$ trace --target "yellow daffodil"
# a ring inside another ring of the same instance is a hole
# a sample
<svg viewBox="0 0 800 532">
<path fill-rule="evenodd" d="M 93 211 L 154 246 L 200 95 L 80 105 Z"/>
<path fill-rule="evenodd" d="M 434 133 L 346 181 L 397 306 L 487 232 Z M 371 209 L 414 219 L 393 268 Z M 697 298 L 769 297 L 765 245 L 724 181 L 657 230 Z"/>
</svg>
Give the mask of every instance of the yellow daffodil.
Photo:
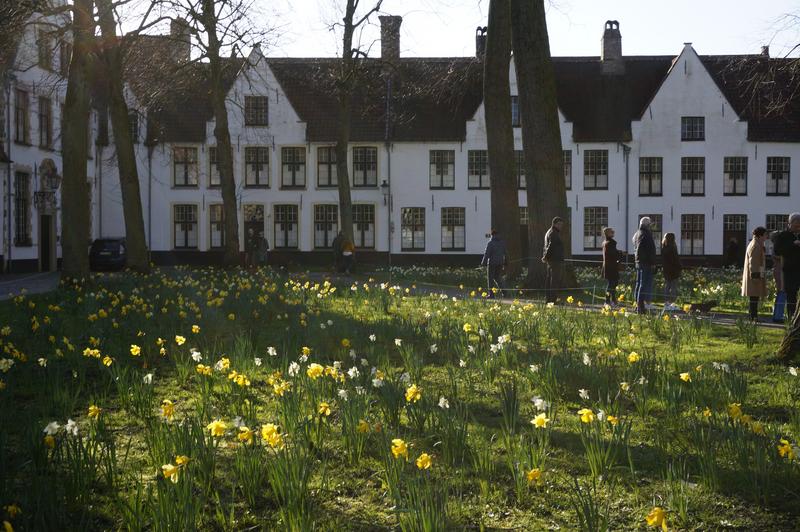
<svg viewBox="0 0 800 532">
<path fill-rule="evenodd" d="M 545 413 L 540 413 L 531 420 L 531 424 L 535 427 L 541 429 L 545 428 L 550 420 Z"/>
<path fill-rule="evenodd" d="M 103 410 L 99 407 L 95 405 L 90 405 L 88 409 L 88 416 L 92 418 L 97 419 L 100 415 L 102 411 Z"/>
<path fill-rule="evenodd" d="M 271 423 L 262 425 L 261 432 L 262 439 L 273 449 L 279 449 L 283 447 L 283 442 L 282 437 L 276 425 Z"/>
<path fill-rule="evenodd" d="M 364 434 L 364 433 L 368 433 L 370 431 L 370 427 L 369 424 L 366 420 L 362 419 L 358 422 L 357 428 L 357 432 Z"/>
<path fill-rule="evenodd" d="M 330 405 L 326 402 L 320 402 L 318 406 L 318 413 L 323 416 L 330 416 L 331 412 L 331 410 Z"/>
<path fill-rule="evenodd" d="M 415 384 L 412 384 L 406 391 L 405 395 L 406 401 L 410 403 L 412 402 L 416 402 L 420 400 L 422 395 L 422 389 Z"/>
<path fill-rule="evenodd" d="M 178 346 L 180 346 L 184 344 L 186 340 L 185 337 L 178 335 L 177 334 L 174 338 L 175 342 Z"/>
<path fill-rule="evenodd" d="M 619 418 L 616 418 L 618 417 L 612 415 L 608 415 L 607 417 L 607 421 L 613 426 L 617 426 L 619 422 Z"/>
<path fill-rule="evenodd" d="M 636 352 L 630 352 L 628 356 L 628 362 L 632 364 L 637 362 L 641 359 L 640 355 Z"/>
<path fill-rule="evenodd" d="M 432 464 L 432 457 L 426 453 L 422 453 L 416 460 L 415 462 L 418 469 L 429 469 Z"/>
<path fill-rule="evenodd" d="M 310 347 L 304 346 L 301 349 L 301 351 L 302 355 L 306 356 L 310 356 L 312 351 Z"/>
<path fill-rule="evenodd" d="M 408 448 L 406 442 L 400 438 L 392 439 L 392 444 L 391 451 L 394 457 L 397 458 L 404 457 L 407 461 L 408 457 Z"/>
<path fill-rule="evenodd" d="M 739 420 L 742 416 L 741 403 L 730 403 L 727 408 L 730 417 L 735 420 Z"/>
<path fill-rule="evenodd" d="M 646 517 L 646 522 L 648 526 L 655 527 L 661 527 L 663 531 L 667 532 L 667 523 L 666 519 L 667 513 L 660 507 L 654 507 L 651 511 Z"/>
<path fill-rule="evenodd" d="M 162 417 L 168 420 L 172 420 L 174 413 L 174 404 L 168 399 L 164 399 L 161 404 L 161 413 L 160 411 Z"/>
<path fill-rule="evenodd" d="M 53 449 L 55 445 L 55 440 L 54 436 L 47 434 L 49 435 L 45 435 L 43 440 L 46 447 Z"/>
<path fill-rule="evenodd" d="M 780 439 L 780 445 L 778 445 L 778 451 L 780 456 L 788 459 L 789 460 L 795 460 L 795 453 L 794 449 L 787 439 Z"/>
<path fill-rule="evenodd" d="M 474 330 L 472 325 L 468 323 L 464 323 L 463 327 L 462 327 L 464 332 L 466 333 L 470 333 Z"/>
<path fill-rule="evenodd" d="M 131 344 L 130 349 L 130 354 L 133 356 L 138 356 L 141 354 L 141 350 L 140 346 L 133 344 Z"/>
<path fill-rule="evenodd" d="M 200 332 L 200 326 L 195 324 L 196 325 L 192 325 L 191 329 L 192 333 L 196 334 Z"/>
<path fill-rule="evenodd" d="M 595 415 L 591 409 L 583 408 L 576 413 L 581 417 L 581 422 L 586 423 L 590 423 L 594 421 Z"/>
<path fill-rule="evenodd" d="M 538 468 L 533 468 L 526 473 L 526 477 L 529 484 L 540 484 L 542 477 L 542 471 Z"/>
<path fill-rule="evenodd" d="M 706 418 L 707 418 L 711 417 L 712 413 L 710 409 L 711 408 L 706 407 L 703 412 L 703 416 Z"/>
<path fill-rule="evenodd" d="M 212 436 L 219 437 L 223 436 L 228 426 L 221 420 L 217 419 L 208 424 L 207 428 Z"/>
<path fill-rule="evenodd" d="M 14 529 L 12 525 L 9 521 L 5 520 L 3 522 L 3 526 L 4 532 L 14 532 Z"/>
<path fill-rule="evenodd" d="M 572 296 L 568 296 L 566 300 L 567 303 L 570 304 L 574 303 L 574 297 Z"/>
<path fill-rule="evenodd" d="M 162 465 L 162 471 L 164 478 L 167 478 L 172 481 L 170 482 L 177 483 L 178 481 L 180 467 L 170 463 L 168 464 Z"/>
<path fill-rule="evenodd" d="M 187 464 L 190 460 L 191 459 L 187 456 L 183 455 L 179 455 L 175 457 L 175 461 L 178 466 L 183 466 Z"/>
<path fill-rule="evenodd" d="M 322 376 L 324 369 L 320 364 L 316 363 L 311 363 L 308 367 L 306 372 L 307 376 L 313 380 L 315 380 L 321 376 Z"/>
<path fill-rule="evenodd" d="M 351 343 L 349 339 L 345 338 L 344 337 L 341 341 L 341 346 L 346 349 L 348 349 L 351 347 Z"/>
<path fill-rule="evenodd" d="M 252 443 L 254 439 L 254 434 L 252 430 L 245 426 L 240 426 L 239 431 L 237 435 L 237 439 L 241 442 L 246 443 Z"/>
<path fill-rule="evenodd" d="M 691 382 L 691 377 L 690 373 L 686 372 L 684 372 L 679 374 L 679 376 L 682 381 L 687 382 Z"/>
<path fill-rule="evenodd" d="M 227 317 L 229 319 L 227 320 L 234 321 L 235 319 L 235 314 L 233 313 L 229 313 Z"/>
<path fill-rule="evenodd" d="M 13 519 L 18 515 L 22 513 L 21 509 L 17 504 L 13 503 L 4 507 L 5 510 L 10 518 Z"/>
<path fill-rule="evenodd" d="M 109 367 L 113 364 L 113 360 L 112 358 L 108 356 L 104 356 L 102 360 L 103 365 L 107 366 L 105 367 Z"/>
</svg>

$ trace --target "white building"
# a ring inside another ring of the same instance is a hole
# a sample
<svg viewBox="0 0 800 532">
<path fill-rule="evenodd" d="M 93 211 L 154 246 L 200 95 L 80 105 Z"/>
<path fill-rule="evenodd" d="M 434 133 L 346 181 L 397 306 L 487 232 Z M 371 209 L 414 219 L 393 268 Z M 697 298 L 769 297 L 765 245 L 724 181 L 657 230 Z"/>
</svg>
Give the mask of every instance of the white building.
<svg viewBox="0 0 800 532">
<path fill-rule="evenodd" d="M 554 58 L 557 82 L 572 248 L 575 257 L 598 256 L 603 226 L 616 227 L 621 248 L 625 250 L 641 214 L 655 219 L 659 233 L 675 232 L 682 253 L 702 260 L 722 256 L 730 239 L 738 240 L 740 253 L 751 229 L 760 224 L 775 230 L 798 205 L 798 187 L 790 188 L 792 159 L 800 158 L 800 108 L 792 104 L 783 115 L 767 119 L 753 112 L 739 78 L 730 67 L 733 61 L 767 65 L 780 61 L 766 56 L 700 56 L 688 43 L 677 56 L 622 56 L 618 23 L 607 22 L 599 57 Z M 358 255 L 363 260 L 384 260 L 389 253 L 394 263 L 431 261 L 473 264 L 483 250 L 490 220 L 486 139 L 482 101 L 482 63 L 480 58 L 399 58 L 399 17 L 382 17 L 383 58 L 366 61 L 367 77 L 355 99 L 349 161 Z M 335 158 L 336 108 L 329 75 L 336 58 L 268 58 L 257 47 L 247 58 L 226 60 L 229 110 L 242 246 L 249 231 L 265 233 L 276 261 L 307 261 L 326 256 L 338 228 Z M 156 110 L 141 104 L 144 83 L 131 82 L 129 98 L 134 124 L 147 241 L 157 263 L 213 262 L 219 259 L 223 237 L 220 183 L 215 170 L 214 122 L 202 76 L 169 105 Z M 93 236 L 123 236 L 125 231 L 112 142 L 96 156 Z M 161 38 L 176 60 L 188 59 L 189 46 L 179 24 L 173 26 L 172 36 L 148 38 L 150 47 Z M 521 132 L 515 127 L 515 142 L 521 151 Z M 516 78 L 511 64 L 512 94 L 516 94 Z M 520 205 L 526 207 L 526 195 L 520 189 Z M 26 255 L 13 246 L 14 259 Z"/>
</svg>

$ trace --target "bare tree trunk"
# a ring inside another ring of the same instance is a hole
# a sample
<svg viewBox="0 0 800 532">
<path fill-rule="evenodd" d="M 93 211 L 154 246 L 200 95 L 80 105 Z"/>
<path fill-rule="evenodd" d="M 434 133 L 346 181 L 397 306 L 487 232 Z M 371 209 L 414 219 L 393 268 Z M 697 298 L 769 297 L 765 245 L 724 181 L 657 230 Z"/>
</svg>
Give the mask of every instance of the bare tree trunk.
<svg viewBox="0 0 800 532">
<path fill-rule="evenodd" d="M 566 193 L 563 172 L 563 157 L 558 116 L 555 75 L 550 52 L 543 0 L 511 0 L 512 38 L 518 88 L 527 187 L 529 256 L 530 254 L 527 286 L 539 287 L 544 285 L 546 273 L 541 259 L 544 235 L 554 216 L 567 217 Z"/>
<path fill-rule="evenodd" d="M 228 266 L 233 266 L 241 263 L 239 243 L 236 189 L 233 168 L 232 150 L 227 110 L 225 101 L 226 97 L 222 76 L 222 62 L 220 56 L 221 45 L 217 32 L 218 21 L 216 16 L 214 0 L 202 0 L 202 7 L 201 22 L 208 38 L 207 55 L 209 60 L 211 95 L 212 105 L 215 121 L 214 133 L 217 145 L 218 168 L 220 177 L 224 216 L 225 240 L 224 263 Z"/>
<path fill-rule="evenodd" d="M 90 105 L 90 50 L 93 43 L 94 26 L 93 15 L 93 0 L 75 0 L 73 7 L 73 52 L 69 70 L 67 90 L 65 99 L 62 138 L 63 168 L 63 184 L 61 196 L 62 230 L 62 271 L 66 278 L 80 278 L 89 273 L 88 253 L 90 220 L 89 185 L 87 178 L 88 137 Z"/>
<path fill-rule="evenodd" d="M 342 53 L 338 83 L 338 120 L 336 154 L 337 158 L 337 173 L 339 200 L 340 229 L 348 241 L 353 242 L 353 230 L 352 207 L 350 181 L 347 162 L 348 151 L 351 129 L 352 91 L 355 75 L 355 63 L 353 45 L 354 24 L 353 20 L 358 0 L 347 0 L 343 22 L 344 28 L 343 32 Z"/>
<path fill-rule="evenodd" d="M 511 55 L 511 13 L 509 0 L 491 0 L 489 7 L 488 29 L 484 67 L 484 100 L 488 155 L 490 171 L 491 225 L 506 241 L 509 263 L 506 274 L 510 280 L 518 276 L 521 269 L 520 257 L 521 252 L 518 184 L 516 180 L 509 72 L 509 66 Z"/>
<path fill-rule="evenodd" d="M 138 173 L 129 119 L 129 111 L 124 97 L 121 43 L 117 42 L 112 0 L 97 0 L 100 28 L 105 44 L 103 54 L 105 70 L 103 74 L 107 85 L 109 112 L 111 120 L 116 152 L 123 206 L 127 255 L 127 266 L 137 272 L 150 272 L 149 254 L 146 243 Z"/>
<path fill-rule="evenodd" d="M 800 305 L 798 305 L 789 327 L 776 353 L 777 357 L 780 359 L 788 362 L 794 360 L 800 352 Z"/>
</svg>

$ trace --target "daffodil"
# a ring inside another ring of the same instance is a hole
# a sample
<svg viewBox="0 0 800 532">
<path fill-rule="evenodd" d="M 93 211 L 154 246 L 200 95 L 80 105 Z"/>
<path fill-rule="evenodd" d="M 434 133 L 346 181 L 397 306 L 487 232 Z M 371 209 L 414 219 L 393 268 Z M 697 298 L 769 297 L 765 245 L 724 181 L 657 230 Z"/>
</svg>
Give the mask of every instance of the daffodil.
<svg viewBox="0 0 800 532">
<path fill-rule="evenodd" d="M 190 460 L 191 459 L 187 456 L 183 455 L 179 455 L 175 457 L 175 461 L 178 466 L 183 466 L 187 464 Z"/>
<path fill-rule="evenodd" d="M 270 423 L 262 425 L 261 432 L 262 439 L 273 449 L 279 449 L 283 447 L 283 443 L 282 436 L 279 431 L 277 425 Z"/>
<path fill-rule="evenodd" d="M 177 483 L 179 479 L 179 470 L 180 470 L 179 466 L 170 463 L 168 464 L 162 465 L 162 471 L 164 478 L 168 478 L 172 483 Z"/>
<path fill-rule="evenodd" d="M 239 427 L 239 433 L 237 434 L 237 438 L 240 442 L 247 443 L 252 443 L 254 438 L 254 434 L 252 430 L 247 427 L 243 425 Z"/>
<path fill-rule="evenodd" d="M 357 432 L 360 433 L 364 434 L 369 432 L 370 428 L 369 424 L 366 420 L 362 419 L 358 422 L 357 428 Z"/>
<path fill-rule="evenodd" d="M 535 427 L 541 429 L 546 428 L 548 423 L 550 420 L 545 413 L 540 413 L 531 420 L 531 424 Z"/>
<path fill-rule="evenodd" d="M 630 352 L 627 358 L 628 362 L 632 364 L 637 362 L 641 359 L 640 355 L 636 352 Z"/>
<path fill-rule="evenodd" d="M 200 332 L 200 326 L 195 324 L 196 325 L 192 325 L 191 329 L 192 333 L 196 334 Z"/>
<path fill-rule="evenodd" d="M 320 402 L 318 406 L 318 413 L 322 416 L 330 416 L 331 412 L 331 410 L 330 405 L 326 402 Z"/>
<path fill-rule="evenodd" d="M 781 439 L 778 447 L 778 451 L 780 456 L 788 459 L 789 460 L 795 460 L 795 452 L 793 446 L 789 442 L 789 441 L 785 439 Z"/>
<path fill-rule="evenodd" d="M 100 415 L 102 411 L 103 410 L 99 407 L 95 405 L 90 405 L 88 409 L 88 416 L 92 418 L 97 419 Z"/>
<path fill-rule="evenodd" d="M 691 377 L 690 373 L 686 372 L 684 372 L 679 374 L 679 376 L 682 381 L 687 382 L 691 382 Z"/>
<path fill-rule="evenodd" d="M 207 428 L 212 436 L 219 437 L 223 436 L 225 432 L 228 427 L 222 420 L 217 419 L 208 424 Z"/>
<path fill-rule="evenodd" d="M 316 363 L 311 363 L 308 367 L 306 372 L 307 376 L 313 380 L 315 380 L 321 376 L 322 376 L 324 369 L 320 364 Z"/>
<path fill-rule="evenodd" d="M 422 389 L 415 384 L 413 384 L 406 390 L 405 397 L 407 402 L 412 403 L 418 402 L 421 398 L 422 394 Z"/>
<path fill-rule="evenodd" d="M 184 344 L 186 340 L 185 337 L 178 335 L 177 334 L 174 338 L 175 343 L 179 346 L 183 345 Z"/>
<path fill-rule="evenodd" d="M 141 353 L 141 347 L 135 344 L 131 344 L 130 349 L 130 354 L 133 356 L 139 356 Z"/>
<path fill-rule="evenodd" d="M 729 416 L 736 421 L 742 417 L 741 403 L 730 403 L 727 408 Z"/>
<path fill-rule="evenodd" d="M 526 473 L 526 477 L 529 484 L 540 484 L 542 476 L 542 471 L 538 468 L 533 468 Z"/>
<path fill-rule="evenodd" d="M 660 507 L 654 507 L 651 511 L 646 517 L 646 522 L 648 526 L 655 527 L 661 527 L 663 531 L 667 532 L 667 523 L 666 519 L 667 513 Z"/>
<path fill-rule="evenodd" d="M 432 457 L 426 453 L 422 453 L 416 460 L 415 462 L 418 469 L 429 469 L 432 464 Z"/>
<path fill-rule="evenodd" d="M 583 408 L 578 411 L 577 413 L 580 417 L 582 423 L 590 423 L 594 421 L 595 415 L 591 409 Z"/>
<path fill-rule="evenodd" d="M 397 458 L 403 457 L 408 460 L 408 448 L 406 442 L 400 438 L 392 439 L 392 444 L 391 451 L 394 457 Z"/>
</svg>

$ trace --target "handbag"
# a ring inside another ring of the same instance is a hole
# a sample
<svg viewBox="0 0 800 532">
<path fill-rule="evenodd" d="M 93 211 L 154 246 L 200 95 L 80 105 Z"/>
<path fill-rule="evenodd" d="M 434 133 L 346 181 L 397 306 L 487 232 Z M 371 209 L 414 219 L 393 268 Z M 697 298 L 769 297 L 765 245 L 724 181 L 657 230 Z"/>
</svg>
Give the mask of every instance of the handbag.
<svg viewBox="0 0 800 532">
<path fill-rule="evenodd" d="M 784 322 L 784 317 L 786 302 L 786 292 L 782 290 L 777 292 L 775 302 L 773 308 L 773 322 Z"/>
</svg>

